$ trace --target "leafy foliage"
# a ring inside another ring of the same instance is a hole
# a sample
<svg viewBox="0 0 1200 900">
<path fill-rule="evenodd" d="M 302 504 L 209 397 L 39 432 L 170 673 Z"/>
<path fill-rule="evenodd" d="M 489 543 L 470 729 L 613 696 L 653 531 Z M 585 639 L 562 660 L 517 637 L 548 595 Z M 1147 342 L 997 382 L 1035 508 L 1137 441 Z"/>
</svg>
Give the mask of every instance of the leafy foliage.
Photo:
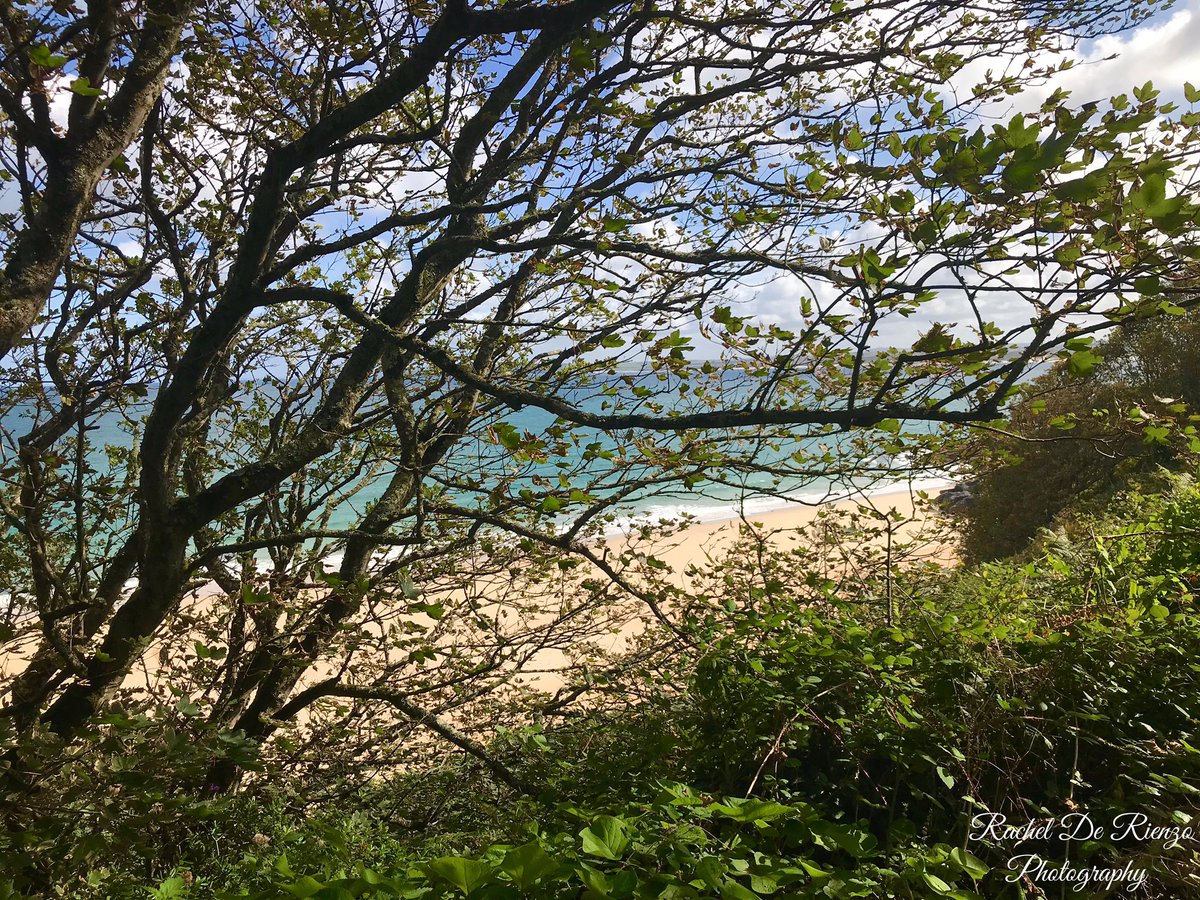
<svg viewBox="0 0 1200 900">
<path fill-rule="evenodd" d="M 1052 92 L 1038 109 L 993 119 L 995 105 L 1067 67 L 1070 46 L 1143 20 L 1153 3 L 898 0 L 645 3 L 638 0 L 261 0 L 6 3 L 0 22 L 0 184 L 6 192 L 0 275 L 0 648 L 17 662 L 0 674 L 4 861 L 13 894 L 548 896 L 952 895 L 998 885 L 995 852 L 958 839 L 964 812 L 1191 796 L 1192 560 L 1186 547 L 1124 534 L 1034 562 L 955 575 L 908 563 L 897 515 L 862 512 L 791 555 L 749 534 L 727 559 L 676 584 L 648 542 L 671 525 L 647 525 L 618 551 L 600 540 L 631 498 L 753 485 L 774 493 L 893 475 L 936 426 L 997 421 L 1022 378 L 1050 355 L 1080 378 L 1103 367 L 1099 333 L 1196 305 L 1198 93 L 1188 86 L 1184 111 L 1149 83 L 1098 105 Z M 1142 411 L 1141 439 L 1155 445 L 1188 431 L 1171 405 Z M 1149 535 L 1192 521 L 1187 507 L 1141 511 Z M 761 298 L 781 286 L 793 307 L 785 322 Z"/>
<path fill-rule="evenodd" d="M 1186 467 L 1200 450 L 1197 426 L 1200 421 L 1200 318 L 1190 313 L 1128 322 L 1107 339 L 1086 350 L 1096 360 L 1085 375 L 1077 374 L 1069 357 L 1027 385 L 999 430 L 979 430 L 963 442 L 966 449 L 938 451 L 945 455 L 960 454 L 967 467 L 963 477 L 970 481 L 971 502 L 957 510 L 963 527 L 963 550 L 970 559 L 997 559 L 1021 551 L 1064 510 L 1073 505 L 1102 503 L 1132 480 L 1149 477 L 1158 466 Z"/>
<path fill-rule="evenodd" d="M 991 811 L 1018 823 L 1082 808 L 1102 820 L 1127 811 L 1146 812 L 1156 824 L 1189 823 L 1199 810 L 1200 764 L 1194 725 L 1200 718 L 1200 622 L 1194 604 L 1200 577 L 1200 488 L 1177 478 L 1164 494 L 1124 494 L 1101 515 L 1077 521 L 1032 561 L 992 563 L 955 572 L 917 564 L 891 573 L 900 601 L 889 626 L 868 578 L 826 579 L 805 547 L 772 556 L 767 580 L 755 537 L 711 567 L 709 582 L 677 607 L 689 643 L 611 685 L 610 701 L 587 714 L 500 736 L 489 749 L 540 790 L 538 797 L 479 804 L 490 775 L 479 765 L 399 774 L 313 805 L 300 794 L 262 805 L 287 779 L 262 785 L 267 793 L 222 801 L 181 830 L 165 819 L 139 843 L 114 831 L 105 849 L 121 848 L 90 876 L 101 896 L 136 896 L 138 847 L 159 846 L 157 891 L 193 897 L 383 896 L 558 897 L 1005 897 L 1022 895 L 1009 876 L 1012 844 L 969 839 L 972 816 Z M 1197 847 L 1099 839 L 1080 847 L 1088 861 L 1116 865 L 1133 860 L 1150 866 L 1153 891 L 1187 892 L 1200 876 Z M 31 839 L 25 852 L 70 862 L 54 877 L 65 886 L 72 865 L 99 860 L 82 831 Z M 95 791 L 79 773 L 67 773 L 77 790 Z M 1037 847 L 1052 856 L 1064 849 L 1046 841 Z"/>
</svg>

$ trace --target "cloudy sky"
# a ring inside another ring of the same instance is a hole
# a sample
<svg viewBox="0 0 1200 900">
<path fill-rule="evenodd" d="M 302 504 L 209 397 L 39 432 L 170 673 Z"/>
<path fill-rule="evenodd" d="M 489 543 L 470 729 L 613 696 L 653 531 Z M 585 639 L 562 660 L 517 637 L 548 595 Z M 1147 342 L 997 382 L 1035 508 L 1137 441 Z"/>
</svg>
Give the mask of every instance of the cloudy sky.
<svg viewBox="0 0 1200 900">
<path fill-rule="evenodd" d="M 1089 42 L 1071 54 L 1077 65 L 1044 85 L 1029 89 L 1005 107 L 992 110 L 997 120 L 1006 120 L 1015 111 L 1035 110 L 1046 96 L 1059 86 L 1071 92 L 1073 104 L 1107 98 L 1152 80 L 1166 97 L 1182 100 L 1182 84 L 1188 80 L 1200 84 L 1200 0 L 1182 0 L 1135 29 Z M 787 327 L 799 324 L 800 297 L 811 292 L 796 280 L 781 278 L 767 285 L 746 285 L 742 294 L 748 313 Z M 955 298 L 947 297 L 932 303 L 923 314 L 883 325 L 879 338 L 880 344 L 908 344 L 933 321 L 955 322 Z M 991 302 L 990 316 L 1004 328 L 1019 323 L 1029 315 L 1025 302 L 1015 297 L 996 296 Z M 0 212 L 15 210 L 15 190 L 0 190 Z M 56 110 L 64 114 L 70 94 L 64 90 L 55 96 Z M 683 325 L 703 347 L 692 321 Z M 974 84 L 972 73 L 966 73 L 960 81 Z"/>
<path fill-rule="evenodd" d="M 1058 84 L 1072 92 L 1073 100 L 1080 103 L 1104 98 L 1129 90 L 1150 80 L 1167 95 L 1182 98 L 1182 85 L 1185 81 L 1200 82 L 1200 0 L 1187 0 L 1159 13 L 1136 29 L 1121 35 L 1108 36 L 1089 43 L 1074 55 L 1078 61 L 1075 69 L 1062 74 Z"/>
<path fill-rule="evenodd" d="M 1036 110 L 1047 96 L 1059 87 L 1071 92 L 1072 105 L 1109 98 L 1152 80 L 1165 98 L 1182 103 L 1184 81 L 1200 84 L 1200 0 L 1185 0 L 1157 14 L 1133 30 L 1087 42 L 1069 55 L 1076 65 L 1045 84 L 1031 88 L 1001 107 L 990 110 L 996 121 L 1006 121 L 1015 112 Z M 768 285 L 749 287 L 743 295 L 747 311 L 788 328 L 799 323 L 799 298 L 812 290 L 794 279 L 781 278 Z M 955 323 L 965 310 L 964 305 L 953 296 L 944 296 L 930 303 L 921 313 L 905 320 L 895 316 L 881 325 L 877 345 L 908 345 L 934 321 Z M 1015 296 L 995 295 L 988 300 L 990 317 L 1004 328 L 1021 324 L 1029 318 L 1029 304 Z M 978 73 L 965 73 L 962 82 L 974 84 L 973 74 L 980 75 L 988 66 L 980 65 Z"/>
</svg>

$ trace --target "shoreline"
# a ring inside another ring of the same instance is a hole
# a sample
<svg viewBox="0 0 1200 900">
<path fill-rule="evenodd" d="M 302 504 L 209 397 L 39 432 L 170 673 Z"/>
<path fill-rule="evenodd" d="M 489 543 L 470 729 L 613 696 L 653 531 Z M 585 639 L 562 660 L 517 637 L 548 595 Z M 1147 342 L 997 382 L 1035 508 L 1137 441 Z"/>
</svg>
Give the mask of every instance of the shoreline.
<svg viewBox="0 0 1200 900">
<path fill-rule="evenodd" d="M 635 545 L 671 568 L 678 583 L 685 585 L 689 582 L 688 571 L 712 563 L 720 552 L 729 548 L 739 538 L 743 524 L 754 528 L 766 542 L 778 550 L 785 550 L 797 540 L 799 532 L 830 514 L 853 513 L 863 506 L 874 509 L 880 517 L 894 513 L 904 519 L 895 532 L 899 540 L 915 543 L 917 555 L 943 565 L 953 565 L 958 557 L 943 534 L 935 533 L 941 517 L 933 502 L 939 492 L 953 485 L 949 479 L 915 479 L 908 485 L 893 484 L 859 494 L 836 496 L 822 502 L 795 500 L 787 505 L 705 521 L 692 521 L 672 533 L 645 540 L 636 526 L 626 528 L 623 532 L 606 536 L 601 545 L 618 553 Z M 656 520 L 647 520 L 645 526 L 656 524 Z"/>
<path fill-rule="evenodd" d="M 874 510 L 878 522 L 885 516 L 901 518 L 893 534 L 906 545 L 904 557 L 951 565 L 958 561 L 944 530 L 939 530 L 940 514 L 932 500 L 945 483 L 914 479 L 906 485 L 892 484 L 848 497 L 844 495 L 821 502 L 794 499 L 783 506 L 754 512 L 740 511 L 719 519 L 690 522 L 658 534 L 650 532 L 664 517 L 647 517 L 641 526 L 629 525 L 624 533 L 605 536 L 591 546 L 606 556 L 633 551 L 638 555 L 652 558 L 670 570 L 661 574 L 685 590 L 699 584 L 743 534 L 743 525 L 754 530 L 763 543 L 784 554 L 798 545 L 802 531 L 826 516 L 854 512 L 864 505 Z M 565 683 L 565 675 L 575 664 L 564 647 L 542 650 L 510 675 L 514 684 L 552 692 Z M 650 618 L 643 613 L 624 616 L 592 631 L 583 639 L 603 653 L 621 653 L 645 627 Z M 158 634 L 142 658 L 150 663 L 140 671 L 130 671 L 123 686 L 137 691 L 158 691 L 160 674 L 154 662 L 163 646 L 176 643 L 178 639 Z M 477 580 L 467 591 L 478 592 L 477 599 L 496 602 L 498 611 L 512 604 L 507 594 L 517 582 L 494 577 Z M 12 677 L 25 667 L 28 649 L 12 646 L 0 658 L 0 677 Z M 221 595 L 215 584 L 209 583 L 195 588 L 183 602 L 198 610 Z M 834 533 L 828 547 L 835 554 L 844 546 L 879 543 L 877 536 Z M 444 600 L 450 608 L 460 604 L 462 587 L 444 588 L 430 591 L 429 600 Z M 544 585 L 521 597 L 520 604 L 547 598 Z M 537 625 L 527 609 L 520 616 L 530 628 Z M 637 562 L 627 572 L 636 578 Z M 825 564 L 841 565 L 831 557 Z"/>
<path fill-rule="evenodd" d="M 715 525 L 774 516 L 778 513 L 801 514 L 844 504 L 856 504 L 892 496 L 907 496 L 915 500 L 917 494 L 926 493 L 933 499 L 939 493 L 952 488 L 958 483 L 953 477 L 926 477 L 885 483 L 865 490 L 837 491 L 810 491 L 787 495 L 752 495 L 747 498 L 724 501 L 713 499 L 707 504 L 689 504 L 684 501 L 651 505 L 644 511 L 631 512 L 618 517 L 618 522 L 604 534 L 605 541 L 627 537 L 646 525 L 654 525 L 664 521 L 682 521 L 685 516 L 690 517 L 684 530 L 701 525 Z"/>
</svg>

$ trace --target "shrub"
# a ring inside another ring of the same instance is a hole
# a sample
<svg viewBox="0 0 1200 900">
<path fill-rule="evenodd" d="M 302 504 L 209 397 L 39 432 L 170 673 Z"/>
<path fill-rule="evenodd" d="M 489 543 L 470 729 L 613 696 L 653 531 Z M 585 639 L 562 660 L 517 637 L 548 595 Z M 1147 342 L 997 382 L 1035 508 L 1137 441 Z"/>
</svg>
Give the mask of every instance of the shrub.
<svg viewBox="0 0 1200 900">
<path fill-rule="evenodd" d="M 1198 450 L 1194 426 L 1187 424 L 1187 413 L 1200 411 L 1200 315 L 1191 312 L 1184 316 L 1131 321 L 1093 349 L 1100 361 L 1083 375 L 1065 359 L 1027 386 L 1020 401 L 1014 405 L 1002 431 L 977 431 L 962 456 L 967 462 L 974 503 L 960 508 L 965 557 L 977 561 L 995 560 L 1023 551 L 1038 533 L 1074 504 L 1097 510 L 1114 494 L 1161 465 L 1176 467 Z"/>
</svg>

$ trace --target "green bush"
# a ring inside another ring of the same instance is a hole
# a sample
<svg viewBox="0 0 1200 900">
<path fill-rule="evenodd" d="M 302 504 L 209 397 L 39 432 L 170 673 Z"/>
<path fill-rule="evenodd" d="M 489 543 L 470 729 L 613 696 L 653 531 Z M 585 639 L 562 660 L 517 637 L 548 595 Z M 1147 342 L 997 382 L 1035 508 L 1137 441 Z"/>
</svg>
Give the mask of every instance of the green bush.
<svg viewBox="0 0 1200 900">
<path fill-rule="evenodd" d="M 9 896 L 138 897 L 442 897 L 499 898 L 1008 897 L 1031 896 L 1029 886 L 1011 881 L 1009 843 L 971 838 L 972 816 L 997 812 L 1018 823 L 1085 809 L 1100 822 L 1122 812 L 1145 812 L 1156 825 L 1191 823 L 1200 810 L 1200 620 L 1194 603 L 1200 576 L 1200 489 L 1179 477 L 1162 494 L 1129 493 L 1045 541 L 1037 558 L 948 570 L 916 566 L 836 578 L 813 569 L 813 552 L 759 554 L 753 538 L 723 557 L 676 609 L 679 636 L 604 685 L 603 702 L 570 717 L 514 727 L 487 748 L 539 796 L 490 801 L 496 790 L 485 767 L 462 758 L 440 769 L 409 771 L 364 784 L 313 784 L 271 772 L 244 795 L 220 801 L 170 795 L 166 770 L 143 762 L 161 751 L 148 728 L 112 728 L 86 771 L 74 760 L 55 783 L 61 810 L 38 819 L 22 841 L 22 873 L 40 872 L 44 882 L 13 881 Z M 1072 859 L 1106 867 L 1134 863 L 1149 871 L 1144 897 L 1200 895 L 1200 867 L 1194 846 L 1099 838 L 1072 848 Z M 114 783 L 141 787 L 102 814 L 103 863 L 82 813 L 101 808 Z M 199 773 L 213 748 L 197 737 L 193 753 L 177 747 L 176 785 Z M 885 579 L 896 597 L 891 625 L 878 597 Z M 1033 847 L 1059 860 L 1065 847 L 1045 841 Z"/>
<path fill-rule="evenodd" d="M 1074 507 L 1098 512 L 1113 495 L 1163 465 L 1178 467 L 1193 457 L 1197 448 L 1196 429 L 1188 416 L 1200 411 L 1200 315 L 1192 311 L 1184 316 L 1130 321 L 1094 347 L 1098 363 L 1082 375 L 1065 359 L 1027 386 L 1000 431 L 977 431 L 958 454 L 966 462 L 973 502 L 957 510 L 961 521 L 964 554 L 971 561 L 994 560 L 1022 552 L 1042 529 L 1050 527 L 1064 511 Z"/>
</svg>

